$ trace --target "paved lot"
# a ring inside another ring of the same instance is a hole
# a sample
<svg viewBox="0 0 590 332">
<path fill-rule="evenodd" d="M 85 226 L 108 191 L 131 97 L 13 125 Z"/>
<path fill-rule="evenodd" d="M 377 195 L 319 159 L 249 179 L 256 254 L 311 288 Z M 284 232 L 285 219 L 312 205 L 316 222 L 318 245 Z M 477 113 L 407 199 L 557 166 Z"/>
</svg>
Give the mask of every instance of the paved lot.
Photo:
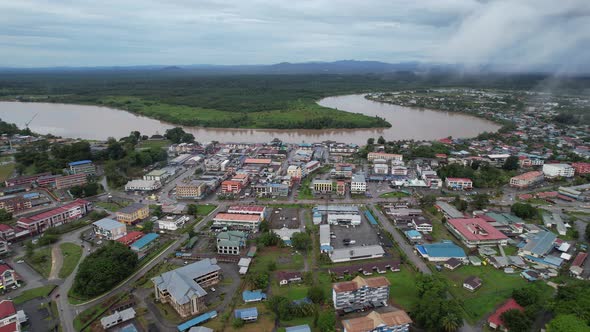
<svg viewBox="0 0 590 332">
<path fill-rule="evenodd" d="M 278 208 L 274 209 L 270 215 L 270 229 L 279 229 L 285 226 L 289 228 L 295 229 L 300 227 L 299 213 L 297 208 Z"/>
<path fill-rule="evenodd" d="M 18 307 L 19 310 L 24 310 L 29 319 L 27 327 L 24 329 L 33 332 L 42 332 L 51 331 L 51 328 L 58 324 L 58 318 L 52 316 L 49 306 L 40 307 L 44 304 L 48 304 L 49 300 L 48 298 L 38 298 L 26 302 Z"/>
<path fill-rule="evenodd" d="M 357 242 L 353 246 L 373 245 L 377 245 L 383 242 L 379 239 L 378 230 L 370 225 L 364 215 L 361 215 L 361 224 L 355 227 L 351 226 L 345 226 L 331 225 L 330 230 L 336 235 L 336 239 L 332 239 L 332 246 L 337 249 L 349 247 L 344 245 L 343 239 L 349 239 Z"/>
<path fill-rule="evenodd" d="M 205 289 L 207 293 L 205 300 L 208 305 L 208 309 L 215 310 L 222 313 L 232 301 L 233 296 L 239 289 L 241 281 L 238 271 L 237 264 L 225 263 L 218 263 L 222 271 L 222 278 L 220 283 L 212 287 L 215 288 L 215 292 L 211 291 L 211 287 Z"/>
</svg>

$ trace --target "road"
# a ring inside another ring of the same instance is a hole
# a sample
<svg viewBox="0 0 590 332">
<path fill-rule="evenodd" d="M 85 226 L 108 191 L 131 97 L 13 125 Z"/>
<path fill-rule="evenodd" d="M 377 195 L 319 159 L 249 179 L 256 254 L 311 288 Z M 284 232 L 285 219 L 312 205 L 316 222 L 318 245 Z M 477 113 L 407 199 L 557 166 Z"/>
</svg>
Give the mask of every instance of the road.
<svg viewBox="0 0 590 332">
<path fill-rule="evenodd" d="M 425 274 L 431 274 L 432 272 L 428 267 L 426 263 L 414 252 L 414 247 L 407 243 L 403 237 L 399 233 L 391 223 L 387 217 L 382 213 L 380 209 L 373 204 L 369 204 L 372 210 L 377 216 L 378 220 L 380 220 L 382 225 L 384 229 L 390 233 L 398 244 L 400 248 L 411 262 L 416 266 L 419 271 Z"/>
</svg>

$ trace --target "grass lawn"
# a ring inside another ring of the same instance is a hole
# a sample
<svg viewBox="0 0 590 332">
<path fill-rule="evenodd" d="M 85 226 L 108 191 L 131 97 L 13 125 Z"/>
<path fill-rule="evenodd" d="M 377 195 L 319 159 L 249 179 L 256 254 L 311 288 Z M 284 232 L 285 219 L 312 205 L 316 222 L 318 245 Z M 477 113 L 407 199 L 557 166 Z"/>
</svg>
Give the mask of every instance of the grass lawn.
<svg viewBox="0 0 590 332">
<path fill-rule="evenodd" d="M 79 261 L 82 255 L 82 248 L 78 245 L 71 243 L 61 243 L 60 246 L 63 258 L 63 264 L 59 272 L 59 278 L 63 279 L 69 276 L 73 272 Z"/>
<path fill-rule="evenodd" d="M 503 249 L 506 255 L 509 256 L 513 256 L 517 254 L 518 250 L 519 249 L 515 246 L 508 245 L 510 246 L 504 246 Z"/>
<path fill-rule="evenodd" d="M 489 266 L 473 266 L 469 265 L 460 267 L 454 271 L 445 270 L 441 272 L 450 282 L 450 292 L 458 299 L 462 300 L 464 309 L 470 322 L 476 322 L 484 316 L 492 311 L 497 306 L 511 296 L 512 290 L 527 285 L 527 283 L 518 273 L 512 274 L 507 274 L 502 271 Z M 483 285 L 473 293 L 463 288 L 462 283 L 468 276 L 477 276 L 482 279 Z"/>
<path fill-rule="evenodd" d="M 399 192 L 390 192 L 379 195 L 379 198 L 402 198 L 410 196 L 409 194 L 403 192 L 397 191 Z"/>
<path fill-rule="evenodd" d="M 8 164 L 0 165 L 0 181 L 4 182 L 6 179 L 10 178 L 14 171 L 17 164 L 11 163 Z"/>
<path fill-rule="evenodd" d="M 217 205 L 212 204 L 208 204 L 204 205 L 198 204 L 197 207 L 197 214 L 205 216 L 210 214 L 211 212 L 217 208 Z"/>
<path fill-rule="evenodd" d="M 171 141 L 167 140 L 148 140 L 146 141 L 142 141 L 138 144 L 137 148 L 140 149 L 145 149 L 156 148 L 160 149 L 165 148 L 171 145 L 172 143 Z"/>
<path fill-rule="evenodd" d="M 253 266 L 250 269 L 253 273 L 264 272 L 268 271 L 268 266 L 270 262 L 275 262 L 277 266 L 276 270 L 302 270 L 304 266 L 303 257 L 301 254 L 292 254 L 292 250 L 288 248 L 266 247 L 257 253 Z"/>
<path fill-rule="evenodd" d="M 402 266 L 400 272 L 388 272 L 382 275 L 386 277 L 391 282 L 390 291 L 390 300 L 396 305 L 407 311 L 411 310 L 417 300 L 416 278 L 416 274 L 410 267 Z"/>
<path fill-rule="evenodd" d="M 158 302 L 155 302 L 155 305 L 164 318 L 168 321 L 175 324 L 179 324 L 185 321 L 174 309 L 170 304 L 166 304 Z"/>
<path fill-rule="evenodd" d="M 40 248 L 35 250 L 33 256 L 29 258 L 25 257 L 25 261 L 35 270 L 45 278 L 48 278 L 51 271 L 52 261 L 51 247 Z"/>
<path fill-rule="evenodd" d="M 120 203 L 102 202 L 96 202 L 95 205 L 100 207 L 104 209 L 112 212 L 116 212 L 120 210 L 122 208 L 130 204 L 128 203 Z"/>
<path fill-rule="evenodd" d="M 273 296 L 283 296 L 291 300 L 299 300 L 307 297 L 307 294 L 309 287 L 303 284 L 295 285 L 297 284 L 289 285 L 279 286 L 277 280 L 273 280 L 272 285 L 272 292 Z M 325 296 L 328 296 L 327 292 Z"/>
<path fill-rule="evenodd" d="M 30 289 L 25 291 L 20 295 L 14 298 L 13 300 L 15 304 L 21 304 L 35 298 L 48 296 L 57 286 L 55 285 L 45 285 L 47 286 L 43 286 L 36 288 Z"/>
<path fill-rule="evenodd" d="M 433 228 L 433 232 L 432 230 L 431 235 L 435 241 L 446 240 L 452 240 L 456 239 L 454 237 L 442 223 L 441 221 L 437 220 L 432 220 Z"/>
</svg>

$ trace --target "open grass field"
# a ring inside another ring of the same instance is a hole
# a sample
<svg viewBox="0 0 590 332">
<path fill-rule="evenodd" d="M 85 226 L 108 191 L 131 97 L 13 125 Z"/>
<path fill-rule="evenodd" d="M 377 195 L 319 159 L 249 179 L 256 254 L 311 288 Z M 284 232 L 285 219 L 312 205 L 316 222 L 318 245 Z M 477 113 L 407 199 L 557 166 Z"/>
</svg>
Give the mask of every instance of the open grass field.
<svg viewBox="0 0 590 332">
<path fill-rule="evenodd" d="M 382 275 L 386 277 L 391 282 L 390 291 L 390 299 L 393 304 L 402 308 L 403 309 L 408 311 L 412 309 L 417 299 L 417 292 L 415 278 L 416 280 L 416 273 L 407 266 L 402 266 L 400 272 L 388 272 Z"/>
<path fill-rule="evenodd" d="M 276 270 L 302 270 L 304 265 L 304 257 L 300 254 L 293 254 L 291 249 L 287 248 L 267 247 L 258 252 L 250 271 L 253 273 L 264 272 L 268 271 L 268 267 L 271 262 L 276 263 Z"/>
<path fill-rule="evenodd" d="M 13 299 L 14 303 L 18 305 L 33 299 L 40 297 L 44 297 L 49 296 L 49 294 L 58 286 L 54 285 L 45 285 L 47 286 L 43 286 L 36 288 L 30 289 L 25 291 L 18 296 Z"/>
<path fill-rule="evenodd" d="M 63 258 L 63 264 L 59 272 L 59 278 L 63 279 L 69 276 L 73 272 L 79 261 L 82 255 L 82 248 L 78 245 L 71 243 L 61 243 L 60 246 Z"/>
<path fill-rule="evenodd" d="M 32 257 L 25 257 L 25 261 L 35 270 L 45 278 L 48 278 L 51 271 L 52 261 L 52 255 L 50 247 L 45 247 L 36 249 Z"/>
<path fill-rule="evenodd" d="M 441 273 L 450 281 L 450 287 L 449 291 L 458 299 L 463 300 L 463 307 L 467 315 L 467 319 L 471 322 L 476 322 L 490 312 L 501 303 L 511 296 L 512 290 L 527 285 L 526 281 L 517 274 L 507 274 L 502 271 L 489 266 L 473 266 L 469 265 L 460 267 L 454 271 L 445 270 Z M 463 281 L 470 276 L 477 276 L 482 279 L 483 284 L 479 289 L 474 292 L 470 292 L 462 287 Z"/>
<path fill-rule="evenodd" d="M 147 141 L 142 141 L 137 145 L 137 149 L 148 149 L 155 148 L 159 149 L 166 148 L 171 145 L 171 141 L 167 140 L 145 140 Z"/>
<path fill-rule="evenodd" d="M 410 196 L 409 194 L 399 191 L 395 191 L 397 192 L 390 192 L 379 195 L 380 198 L 402 198 Z"/>
<path fill-rule="evenodd" d="M 120 203 L 102 202 L 96 202 L 95 205 L 104 209 L 112 212 L 116 212 L 118 211 L 127 205 L 129 205 L 128 203 L 124 202 Z"/>
<path fill-rule="evenodd" d="M 275 279 L 273 279 L 271 287 L 272 287 L 272 292 L 273 296 L 283 296 L 291 300 L 299 300 L 307 297 L 307 294 L 309 287 L 303 284 L 296 284 L 280 286 L 278 285 L 278 281 Z"/>
<path fill-rule="evenodd" d="M 0 165 L 0 181 L 3 182 L 7 179 L 10 178 L 14 171 L 16 166 L 16 164 L 12 163 L 6 163 L 8 164 Z"/>
<path fill-rule="evenodd" d="M 198 204 L 197 207 L 197 215 L 200 215 L 205 216 L 209 214 L 217 208 L 217 205 L 211 204 Z"/>
</svg>

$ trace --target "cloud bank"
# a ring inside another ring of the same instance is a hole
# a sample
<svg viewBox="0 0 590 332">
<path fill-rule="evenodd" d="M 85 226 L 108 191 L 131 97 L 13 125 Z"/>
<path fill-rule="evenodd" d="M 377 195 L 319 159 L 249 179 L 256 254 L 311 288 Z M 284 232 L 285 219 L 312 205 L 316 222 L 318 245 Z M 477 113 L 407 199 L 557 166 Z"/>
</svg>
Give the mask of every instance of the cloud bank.
<svg viewBox="0 0 590 332">
<path fill-rule="evenodd" d="M 389 62 L 416 61 L 430 63 L 459 63 L 471 66 L 490 65 L 523 70 L 549 64 L 566 71 L 588 70 L 590 65 L 590 1 L 586 0 L 499 0 L 495 1 L 455 0 L 368 0 L 362 1 L 340 0 L 248 0 L 234 1 L 212 0 L 101 0 L 21 0 L 0 2 L 0 66 L 32 67 L 39 66 L 93 66 L 159 64 L 264 64 L 281 62 L 330 61 L 345 59 L 374 60 Z"/>
</svg>

